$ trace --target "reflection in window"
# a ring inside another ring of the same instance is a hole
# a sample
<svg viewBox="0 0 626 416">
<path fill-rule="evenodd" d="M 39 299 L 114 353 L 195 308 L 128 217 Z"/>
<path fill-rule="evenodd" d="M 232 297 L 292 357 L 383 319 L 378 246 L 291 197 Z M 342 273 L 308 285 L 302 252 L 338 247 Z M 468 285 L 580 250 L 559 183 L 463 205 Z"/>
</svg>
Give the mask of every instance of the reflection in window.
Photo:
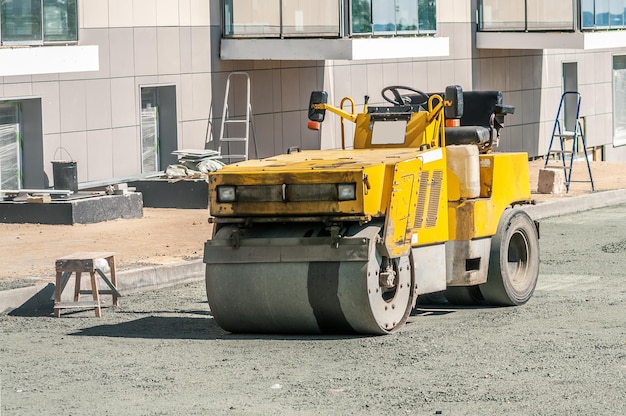
<svg viewBox="0 0 626 416">
<path fill-rule="evenodd" d="M 535 30 L 574 29 L 574 13 L 573 2 L 570 0 L 564 1 L 526 0 L 527 14 L 527 26 L 528 30 Z"/>
<path fill-rule="evenodd" d="M 482 0 L 480 8 L 481 10 L 481 30 L 524 30 L 526 25 L 525 20 L 525 0 Z"/>
<path fill-rule="evenodd" d="M 626 103 L 626 55 L 618 55 L 613 57 L 613 138 L 615 146 L 622 145 L 626 145 L 626 106 L 622 103 Z"/>
<path fill-rule="evenodd" d="M 372 17 L 371 0 L 352 0 L 352 33 L 358 34 L 365 33 L 372 33 Z"/>
<path fill-rule="evenodd" d="M 419 32 L 436 32 L 436 0 L 418 0 L 418 10 Z"/>
<path fill-rule="evenodd" d="M 424 33 L 434 33 L 436 29 L 436 0 L 263 0 L 224 0 L 223 15 L 223 37 L 338 37 L 343 34 L 390 35 Z M 342 31 L 343 17 L 344 10 L 349 15 L 350 29 Z"/>
<path fill-rule="evenodd" d="M 40 41 L 42 40 L 42 29 L 41 25 L 42 21 L 41 8 L 41 4 L 40 0 L 15 0 L 17 1 L 1 0 L 0 14 L 1 36 L 3 42 L 22 42 L 26 43 Z"/>
<path fill-rule="evenodd" d="M 17 104 L 11 103 L 0 103 L 0 190 L 4 189 L 9 190 L 20 189 L 22 184 L 21 177 L 21 156 L 20 135 L 19 108 Z"/>
<path fill-rule="evenodd" d="M 0 0 L 0 40 L 4 43 L 27 44 L 39 44 L 49 42 L 77 41 L 77 9 L 76 0 Z"/>
<path fill-rule="evenodd" d="M 77 40 L 77 29 L 76 0 L 43 0 L 43 20 L 44 24 L 43 33 L 45 42 L 52 41 L 60 41 Z"/>
<path fill-rule="evenodd" d="M 306 0 L 293 0 L 289 1 L 283 0 L 282 5 L 283 35 L 302 35 L 339 36 L 339 2 L 336 0 L 318 0 L 314 1 Z"/>
<path fill-rule="evenodd" d="M 224 4 L 224 35 L 229 37 L 238 36 L 280 36 L 280 0 L 226 0 Z"/>
<path fill-rule="evenodd" d="M 416 33 L 434 33 L 436 29 L 436 0 L 352 0 L 352 17 L 351 34 L 379 34 L 396 35 Z"/>
<path fill-rule="evenodd" d="M 610 0 L 609 9 L 609 23 L 610 27 L 622 27 L 624 24 L 624 15 L 626 6 L 623 0 Z"/>
<path fill-rule="evenodd" d="M 561 30 L 574 30 L 578 28 L 578 21 L 581 29 L 626 29 L 626 0 L 553 0 L 549 1 L 541 0 L 479 0 L 480 30 L 509 31 L 533 30 L 538 31 Z M 575 15 L 575 4 L 579 9 L 580 16 Z"/>
<path fill-rule="evenodd" d="M 595 27 L 609 27 L 609 0 L 595 0 Z"/>
<path fill-rule="evenodd" d="M 225 0 L 224 5 L 224 37 L 269 37 L 290 36 L 339 36 L 340 0 Z"/>
<path fill-rule="evenodd" d="M 581 0 L 581 20 L 582 28 L 593 28 L 595 25 L 595 10 L 594 6 L 595 0 Z"/>
</svg>

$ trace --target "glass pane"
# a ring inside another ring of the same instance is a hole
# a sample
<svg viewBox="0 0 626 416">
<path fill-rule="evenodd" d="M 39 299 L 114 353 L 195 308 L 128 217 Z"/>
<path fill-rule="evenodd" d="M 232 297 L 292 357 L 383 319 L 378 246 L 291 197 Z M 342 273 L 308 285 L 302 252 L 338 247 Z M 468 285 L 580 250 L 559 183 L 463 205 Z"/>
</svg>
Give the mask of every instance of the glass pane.
<svg viewBox="0 0 626 416">
<path fill-rule="evenodd" d="M 20 158 L 19 135 L 19 128 L 17 112 L 17 107 L 14 105 L 0 105 L 0 189 L 11 190 L 20 189 Z"/>
<path fill-rule="evenodd" d="M 76 0 L 44 0 L 43 7 L 43 23 L 44 41 L 78 41 L 77 30 L 77 13 Z"/>
<path fill-rule="evenodd" d="M 626 145 L 626 107 L 622 104 L 626 102 L 626 55 L 613 56 L 613 103 L 614 145 Z"/>
<path fill-rule="evenodd" d="M 1 36 L 2 42 L 36 42 L 42 40 L 42 25 L 41 27 L 42 15 L 41 0 L 0 0 L 0 16 Z"/>
<path fill-rule="evenodd" d="M 394 1 L 390 0 L 372 0 L 373 33 L 383 33 L 392 34 L 396 32 L 395 17 L 396 6 Z"/>
<path fill-rule="evenodd" d="M 618 28 L 624 26 L 624 5 L 623 0 L 610 0 L 609 8 L 609 23 L 610 27 L 614 27 Z"/>
<path fill-rule="evenodd" d="M 339 36 L 339 0 L 318 0 L 314 1 L 306 0 L 283 0 L 282 5 L 283 29 L 282 33 L 286 35 L 324 35 Z"/>
<path fill-rule="evenodd" d="M 416 33 L 419 27 L 418 12 L 418 0 L 397 0 L 396 11 L 396 28 L 397 32 L 411 32 Z"/>
<path fill-rule="evenodd" d="M 481 15 L 482 17 L 481 30 L 525 30 L 525 0 L 482 0 L 482 10 Z"/>
<path fill-rule="evenodd" d="M 609 24 L 609 0 L 595 0 L 595 18 L 597 27 L 607 27 Z"/>
<path fill-rule="evenodd" d="M 224 37 L 248 36 L 265 37 L 271 37 L 280 35 L 280 0 L 226 0 L 224 6 Z"/>
<path fill-rule="evenodd" d="M 581 0 L 581 20 L 583 28 L 591 28 L 595 27 L 594 0 Z"/>
<path fill-rule="evenodd" d="M 367 33 L 372 33 L 371 6 L 371 0 L 352 0 L 352 33 L 356 34 Z"/>
<path fill-rule="evenodd" d="M 419 32 L 432 32 L 436 31 L 436 0 L 418 0 L 419 7 L 418 13 L 419 23 Z"/>
<path fill-rule="evenodd" d="M 159 138 L 158 121 L 157 90 L 151 87 L 141 88 L 142 105 L 141 114 L 141 139 L 142 161 L 142 173 L 156 172 L 159 168 L 158 163 L 158 142 Z"/>
<path fill-rule="evenodd" d="M 541 0 L 527 0 L 527 8 L 528 30 L 542 30 L 565 29 L 574 29 L 574 17 L 573 2 L 570 0 L 553 0 L 549 1 Z"/>
</svg>

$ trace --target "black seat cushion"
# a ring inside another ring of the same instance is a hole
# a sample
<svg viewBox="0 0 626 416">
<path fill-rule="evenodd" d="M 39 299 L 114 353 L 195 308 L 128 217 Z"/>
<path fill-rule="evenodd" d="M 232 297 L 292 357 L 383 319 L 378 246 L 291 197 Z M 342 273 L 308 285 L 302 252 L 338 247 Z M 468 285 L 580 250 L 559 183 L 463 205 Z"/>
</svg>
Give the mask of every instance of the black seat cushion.
<svg viewBox="0 0 626 416">
<path fill-rule="evenodd" d="M 489 140 L 490 136 L 490 129 L 480 126 L 461 126 L 459 127 L 450 127 L 445 129 L 445 139 L 446 145 L 478 144 Z"/>
</svg>

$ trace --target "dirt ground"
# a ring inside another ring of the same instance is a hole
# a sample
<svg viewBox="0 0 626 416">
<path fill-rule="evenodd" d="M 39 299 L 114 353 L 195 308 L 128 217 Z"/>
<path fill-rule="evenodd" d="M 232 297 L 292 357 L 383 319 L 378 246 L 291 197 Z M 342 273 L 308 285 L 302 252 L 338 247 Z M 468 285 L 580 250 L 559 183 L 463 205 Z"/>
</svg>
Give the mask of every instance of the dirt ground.
<svg viewBox="0 0 626 416">
<path fill-rule="evenodd" d="M 58 225 L 34 224 L 0 224 L 0 250 L 3 261 L 0 270 L 0 290 L 18 287 L 42 281 L 53 281 L 55 274 L 54 266 L 56 259 L 79 251 L 107 251 L 116 253 L 116 266 L 119 271 L 147 266 L 181 262 L 202 257 L 204 242 L 212 236 L 212 225 L 208 223 L 209 209 L 164 209 L 144 208 L 143 217 L 138 219 L 122 219 L 92 224 Z"/>
<path fill-rule="evenodd" d="M 56 259 L 78 251 L 115 251 L 118 270 L 124 270 L 147 266 L 186 261 L 202 257 L 204 243 L 211 235 L 212 227 L 208 222 L 209 210 L 167 209 L 157 209 L 145 208 L 143 219 L 123 219 L 93 224 L 59 225 L 27 224 L 0 224 L 0 290 L 24 286 L 43 281 L 54 281 L 54 264 Z M 626 163 L 592 162 L 592 169 L 597 190 L 626 188 Z M 573 183 L 570 192 L 565 195 L 545 195 L 534 193 L 533 198 L 538 202 L 556 198 L 565 198 L 591 192 L 590 183 Z M 530 161 L 531 189 L 536 189 L 539 169 L 543 167 L 543 160 Z M 573 171 L 575 180 L 588 180 L 586 165 L 577 162 Z"/>
</svg>

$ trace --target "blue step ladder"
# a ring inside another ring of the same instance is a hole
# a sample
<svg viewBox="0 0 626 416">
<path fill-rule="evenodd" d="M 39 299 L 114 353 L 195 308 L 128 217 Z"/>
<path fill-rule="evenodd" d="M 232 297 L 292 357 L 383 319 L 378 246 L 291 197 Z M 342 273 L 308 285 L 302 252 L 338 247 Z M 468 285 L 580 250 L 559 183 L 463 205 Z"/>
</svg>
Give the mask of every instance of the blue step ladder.
<svg viewBox="0 0 626 416">
<path fill-rule="evenodd" d="M 544 168 L 549 167 L 555 167 L 562 168 L 565 174 L 566 186 L 566 193 L 569 192 L 571 182 L 590 182 L 592 191 L 596 191 L 593 179 L 587 151 L 586 141 L 580 120 L 580 106 L 582 98 L 580 93 L 576 91 L 567 91 L 562 94 L 559 105 L 547 154 L 546 153 Z M 589 180 L 572 181 L 572 173 L 574 161 L 581 151 L 585 160 L 589 176 Z M 573 130 L 567 130 L 565 120 L 565 101 L 572 102 L 574 98 L 576 101 L 576 117 Z M 560 162 L 555 165 L 549 165 L 551 157 Z M 571 147 L 566 145 L 568 141 L 572 142 Z M 579 150 L 579 137 L 582 146 Z"/>
</svg>

